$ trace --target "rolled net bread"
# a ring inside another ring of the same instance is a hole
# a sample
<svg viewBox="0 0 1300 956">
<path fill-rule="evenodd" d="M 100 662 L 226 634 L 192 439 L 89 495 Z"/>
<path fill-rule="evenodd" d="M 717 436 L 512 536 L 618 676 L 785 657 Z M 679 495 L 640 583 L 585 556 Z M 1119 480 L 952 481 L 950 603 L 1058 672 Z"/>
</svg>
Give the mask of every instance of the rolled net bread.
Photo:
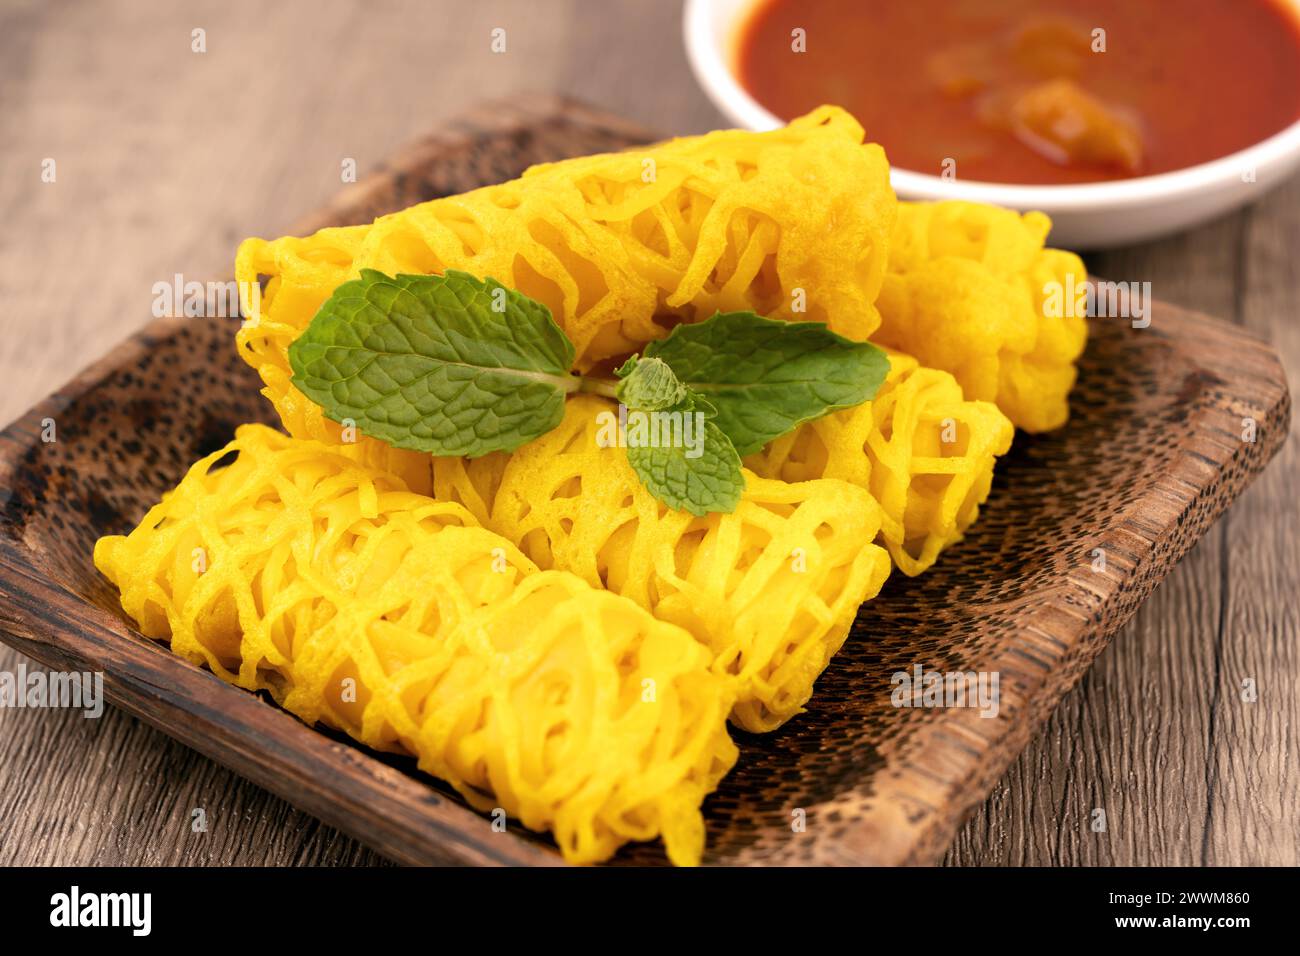
<svg viewBox="0 0 1300 956">
<path fill-rule="evenodd" d="M 104 537 L 95 546 L 95 565 L 120 589 L 122 606 L 147 636 L 168 641 L 174 652 L 249 690 L 266 690 L 303 721 L 338 728 L 375 749 L 415 755 L 421 769 L 448 782 L 481 811 L 499 807 L 534 830 L 551 830 L 564 856 L 578 863 L 606 859 L 625 841 L 662 838 L 673 863 L 697 863 L 705 840 L 700 804 L 734 762 L 737 752 L 725 730 L 733 682 L 710 671 L 710 654 L 686 630 L 655 619 L 635 603 L 559 571 L 541 571 L 509 542 L 479 526 L 461 506 L 411 493 L 397 477 L 363 467 L 317 443 L 290 439 L 262 426 L 248 425 L 226 449 L 199 461 L 129 535 Z"/>
<path fill-rule="evenodd" d="M 558 428 L 497 461 L 435 458 L 437 497 L 466 502 L 465 488 L 473 491 L 475 507 L 487 509 L 485 524 L 513 542 L 539 566 L 570 571 L 591 584 L 630 598 L 660 619 L 683 626 L 712 651 L 714 672 L 737 679 L 733 722 L 750 731 L 770 731 L 801 711 L 813 692 L 813 684 L 847 636 L 860 605 L 876 595 L 890 571 L 888 554 L 872 542 L 880 528 L 880 508 L 865 489 L 835 479 L 789 482 L 746 474 L 746 489 L 736 512 L 698 517 L 662 505 L 645 488 L 628 463 L 624 449 L 600 446 L 601 413 L 614 414 L 616 406 L 603 398 L 584 396 L 569 400 L 564 421 Z"/>
<path fill-rule="evenodd" d="M 1058 428 L 1069 418 L 1068 395 L 1076 379 L 1075 361 L 1085 348 L 1087 320 L 1078 310 L 1077 296 L 1088 279 L 1082 260 L 1073 253 L 1044 247 L 1051 221 L 1041 212 L 1024 213 L 974 203 L 946 201 L 935 203 L 900 203 L 889 255 L 889 268 L 877 302 L 883 321 L 872 340 L 915 356 L 922 365 L 953 373 L 967 399 L 994 402 L 1018 427 L 1034 433 Z"/>
<path fill-rule="evenodd" d="M 452 268 L 495 279 L 545 304 L 577 348 L 579 371 L 640 349 L 679 322 L 706 319 L 718 311 L 753 310 L 765 316 L 822 321 L 849 338 L 866 339 L 880 323 L 874 303 L 883 280 L 896 203 L 881 147 L 863 142 L 863 130 L 849 114 L 835 107 L 822 107 L 780 129 L 761 133 L 733 130 L 675 139 L 653 146 L 535 166 L 517 180 L 421 204 L 361 226 L 324 229 L 311 236 L 246 240 L 237 252 L 236 275 L 246 290 L 266 279 L 256 318 L 237 333 L 239 354 L 255 368 L 287 431 L 297 437 L 340 443 L 340 429 L 292 386 L 286 351 L 337 286 L 369 267 L 387 273 L 437 273 Z M 349 454 L 366 463 L 400 473 L 415 491 L 428 492 L 428 461 L 360 436 Z"/>
<path fill-rule="evenodd" d="M 873 400 L 808 422 L 745 459 L 745 465 L 763 477 L 795 482 L 821 478 L 837 478 L 869 490 L 882 509 L 880 541 L 902 573 L 912 577 L 931 567 L 943 549 L 959 540 L 976 518 L 990 491 L 996 458 L 1009 450 L 1015 429 L 993 403 L 966 400 L 952 374 L 921 366 L 911 356 L 889 351 L 890 372 Z"/>
</svg>

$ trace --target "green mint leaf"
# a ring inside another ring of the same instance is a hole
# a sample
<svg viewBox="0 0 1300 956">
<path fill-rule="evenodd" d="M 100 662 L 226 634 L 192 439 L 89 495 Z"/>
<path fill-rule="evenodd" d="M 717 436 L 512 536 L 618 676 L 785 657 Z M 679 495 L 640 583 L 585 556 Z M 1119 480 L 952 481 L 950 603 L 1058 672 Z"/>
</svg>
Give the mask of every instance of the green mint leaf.
<svg viewBox="0 0 1300 956">
<path fill-rule="evenodd" d="M 738 504 L 744 489 L 741 461 L 730 439 L 709 419 L 717 413 L 711 404 L 680 383 L 670 367 L 660 359 L 632 357 L 616 373 L 620 378 L 616 391 L 618 399 L 627 407 L 627 426 L 624 435 L 629 463 L 647 489 L 657 499 L 672 508 L 700 516 L 715 511 L 732 513 Z"/>
<path fill-rule="evenodd" d="M 641 361 L 656 357 L 668 364 L 681 382 L 717 406 L 716 424 L 730 438 L 740 456 L 760 451 L 769 441 L 831 411 L 856 405 L 872 398 L 888 373 L 889 362 L 882 350 L 868 343 L 852 341 L 835 333 L 819 322 L 793 323 L 763 318 L 751 312 L 718 313 L 702 323 L 678 325 L 667 338 L 649 344 Z"/>
<path fill-rule="evenodd" d="M 692 427 L 702 428 L 702 433 L 695 436 L 696 450 L 686 445 L 633 446 L 631 436 L 634 428 L 629 424 L 628 461 L 647 489 L 656 499 L 676 510 L 684 510 L 697 517 L 712 512 L 732 513 L 739 503 L 745 487 L 740 458 L 728 437 L 700 412 L 691 409 L 681 414 L 695 416 Z M 664 415 L 664 410 L 640 414 Z M 637 411 L 629 409 L 629 422 Z M 690 456 L 698 449 L 698 457 Z"/>
<path fill-rule="evenodd" d="M 565 397 L 579 381 L 569 374 L 576 352 L 545 306 L 496 282 L 449 269 L 444 275 L 401 275 L 391 278 L 375 270 L 363 270 L 359 279 L 340 284 L 289 350 L 294 385 L 338 423 L 349 418 L 361 432 L 396 447 L 435 454 L 476 457 L 497 450 L 510 451 L 556 427 L 563 419 Z"/>
</svg>

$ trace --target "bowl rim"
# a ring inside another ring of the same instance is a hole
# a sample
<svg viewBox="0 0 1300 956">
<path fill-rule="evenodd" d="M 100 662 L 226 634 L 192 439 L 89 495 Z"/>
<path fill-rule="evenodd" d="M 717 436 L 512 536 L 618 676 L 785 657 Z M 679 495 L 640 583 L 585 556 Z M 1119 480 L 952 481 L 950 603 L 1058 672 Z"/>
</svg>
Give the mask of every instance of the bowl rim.
<svg viewBox="0 0 1300 956">
<path fill-rule="evenodd" d="M 1242 180 L 1245 171 L 1254 170 L 1256 180 L 1271 167 L 1300 154 L 1300 118 L 1271 135 L 1236 152 L 1172 171 L 1127 179 L 1080 184 L 1034 185 L 945 178 L 891 166 L 891 181 L 897 191 L 930 199 L 958 198 L 1017 208 L 1081 211 L 1103 204 L 1141 206 L 1161 203 L 1212 187 L 1227 188 Z M 732 120 L 752 129 L 770 131 L 786 123 L 755 100 L 736 78 L 723 48 L 733 42 L 731 37 L 714 35 L 713 16 L 716 0 L 686 0 L 683 16 L 683 33 L 688 59 L 696 77 L 713 103 Z M 736 0 L 737 15 L 729 21 L 731 29 L 762 0 Z M 1300 0 L 1281 0 L 1295 15 L 1300 21 Z"/>
</svg>

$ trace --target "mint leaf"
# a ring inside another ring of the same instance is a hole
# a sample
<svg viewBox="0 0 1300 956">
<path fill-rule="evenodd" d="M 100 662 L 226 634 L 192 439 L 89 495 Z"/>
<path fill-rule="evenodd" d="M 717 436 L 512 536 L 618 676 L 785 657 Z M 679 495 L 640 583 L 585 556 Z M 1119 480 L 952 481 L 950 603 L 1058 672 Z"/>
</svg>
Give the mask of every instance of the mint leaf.
<svg viewBox="0 0 1300 956">
<path fill-rule="evenodd" d="M 704 420 L 703 453 L 699 458 L 688 458 L 684 447 L 628 447 L 627 452 L 629 462 L 641 481 L 654 497 L 675 510 L 684 510 L 697 517 L 712 512 L 732 513 L 739 503 L 745 487 L 739 456 L 727 436 L 711 421 Z"/>
<path fill-rule="evenodd" d="M 734 512 L 745 489 L 740 459 L 729 437 L 710 420 L 717 413 L 712 404 L 698 396 L 680 382 L 667 364 L 655 358 L 639 359 L 634 355 L 616 373 L 621 379 L 616 390 L 617 397 L 628 408 L 625 438 L 629 463 L 651 495 L 668 506 L 700 517 L 710 512 Z"/>
<path fill-rule="evenodd" d="M 373 270 L 363 270 L 359 279 L 340 284 L 289 350 L 294 385 L 337 422 L 350 418 L 361 432 L 396 447 L 435 454 L 476 457 L 497 450 L 510 451 L 556 427 L 563 420 L 565 396 L 579 384 L 569 373 L 576 351 L 545 306 L 494 281 L 451 270 L 440 276 L 402 275 L 392 278 Z"/>
<path fill-rule="evenodd" d="M 834 410 L 857 405 L 872 398 L 889 371 L 888 359 L 880 349 L 868 343 L 848 340 L 816 322 L 794 323 L 763 318 L 751 312 L 718 313 L 702 323 L 678 325 L 667 338 L 651 343 L 644 351 L 644 359 L 657 358 L 668 364 L 681 382 L 717 406 L 716 422 L 742 456 L 757 452 L 770 441 L 806 422 Z"/>
</svg>

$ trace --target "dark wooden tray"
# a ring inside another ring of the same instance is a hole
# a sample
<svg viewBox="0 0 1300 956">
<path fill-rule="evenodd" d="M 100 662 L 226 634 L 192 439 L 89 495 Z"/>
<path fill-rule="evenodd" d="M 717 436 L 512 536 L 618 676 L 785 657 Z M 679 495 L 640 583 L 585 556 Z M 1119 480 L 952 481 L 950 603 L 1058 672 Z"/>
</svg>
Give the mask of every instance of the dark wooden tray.
<svg viewBox="0 0 1300 956">
<path fill-rule="evenodd" d="M 1283 370 L 1273 350 L 1238 329 L 1168 305 L 1157 305 L 1149 328 L 1134 331 L 1125 321 L 1094 322 L 1068 428 L 1044 438 L 1018 435 L 979 523 L 930 573 L 913 581 L 898 576 L 861 612 L 853 634 L 818 684 L 808 712 L 771 736 L 737 735 L 742 759 L 707 805 L 709 863 L 930 863 L 939 858 L 966 814 L 981 801 L 1054 706 L 1158 582 L 1274 454 L 1287 433 L 1291 404 Z M 515 825 L 501 835 L 446 788 L 414 771 L 413 762 L 374 754 L 340 737 L 309 728 L 265 700 L 229 686 L 134 632 L 90 558 L 99 535 L 126 531 L 196 458 L 227 442 L 238 422 L 271 419 L 254 374 L 233 353 L 233 320 L 194 319 L 156 321 L 0 433 L 0 636 L 31 657 L 59 670 L 102 670 L 108 700 L 393 858 L 409 863 L 556 863 L 560 859 L 550 842 Z M 489 106 L 404 150 L 383 171 L 347 191 L 296 231 L 362 221 L 409 204 L 515 176 L 532 163 L 644 142 L 648 132 L 560 99 L 525 99 Z M 897 709 L 890 705 L 890 674 L 919 662 L 929 669 L 1000 672 L 1002 700 L 996 719 L 957 709 Z M 663 863 L 657 844 L 625 848 L 616 862 Z M 40 440 L 44 418 L 57 421 L 57 443 Z M 791 832 L 792 810 L 806 811 L 806 831 Z M 1108 555 L 1104 574 L 1091 569 L 1096 547 Z M 1257 422 L 1255 442 L 1242 441 L 1244 418 Z"/>
</svg>

